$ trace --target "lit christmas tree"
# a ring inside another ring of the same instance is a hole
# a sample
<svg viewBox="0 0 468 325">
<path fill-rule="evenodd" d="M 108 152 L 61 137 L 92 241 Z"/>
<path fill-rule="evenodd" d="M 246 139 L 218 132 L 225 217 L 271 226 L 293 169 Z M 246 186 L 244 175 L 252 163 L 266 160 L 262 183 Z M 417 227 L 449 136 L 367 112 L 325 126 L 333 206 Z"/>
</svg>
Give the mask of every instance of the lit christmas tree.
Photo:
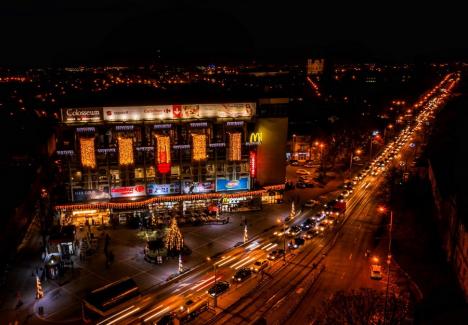
<svg viewBox="0 0 468 325">
<path fill-rule="evenodd" d="M 179 228 L 178 227 L 177 222 L 175 218 L 173 218 L 169 229 L 165 238 L 165 245 L 168 250 L 168 251 L 172 252 L 176 251 L 177 252 L 181 251 L 181 250 L 183 246 L 183 237 L 181 232 Z"/>
<path fill-rule="evenodd" d="M 247 223 L 246 223 L 244 229 L 244 231 L 243 240 L 245 244 L 248 240 L 248 234 L 247 227 Z"/>
<path fill-rule="evenodd" d="M 44 294 L 43 293 L 42 285 L 40 280 L 38 276 L 36 276 L 36 299 L 40 299 L 42 298 Z"/>
<path fill-rule="evenodd" d="M 290 214 L 290 218 L 294 218 L 296 213 L 295 208 L 294 202 L 293 200 L 291 207 Z"/>
</svg>

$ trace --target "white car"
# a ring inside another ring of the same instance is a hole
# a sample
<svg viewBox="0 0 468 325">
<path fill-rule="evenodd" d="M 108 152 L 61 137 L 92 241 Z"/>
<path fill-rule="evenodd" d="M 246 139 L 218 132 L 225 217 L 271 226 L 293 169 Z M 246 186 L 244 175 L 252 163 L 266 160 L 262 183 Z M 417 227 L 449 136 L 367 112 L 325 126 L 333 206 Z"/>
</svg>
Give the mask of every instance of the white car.
<svg viewBox="0 0 468 325">
<path fill-rule="evenodd" d="M 305 175 L 310 175 L 310 172 L 304 169 L 297 169 L 296 172 L 296 174 Z"/>
<path fill-rule="evenodd" d="M 317 206 L 320 205 L 320 202 L 316 200 L 311 199 L 307 201 L 304 205 L 306 207 L 310 207 L 312 208 Z"/>
</svg>

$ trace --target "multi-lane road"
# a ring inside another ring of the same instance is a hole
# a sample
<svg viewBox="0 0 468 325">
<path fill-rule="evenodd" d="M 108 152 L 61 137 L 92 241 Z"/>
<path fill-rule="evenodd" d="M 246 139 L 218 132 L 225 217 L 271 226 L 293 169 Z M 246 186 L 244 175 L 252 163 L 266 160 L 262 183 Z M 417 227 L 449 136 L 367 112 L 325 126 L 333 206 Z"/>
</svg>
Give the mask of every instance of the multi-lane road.
<svg viewBox="0 0 468 325">
<path fill-rule="evenodd" d="M 447 78 L 420 104 L 422 108 L 412 124 L 402 131 L 398 138 L 388 146 L 374 161 L 362 178 L 356 181 L 354 191 L 347 199 L 346 215 L 340 216 L 335 224 L 321 235 L 306 241 L 305 245 L 289 253 L 284 261 L 280 259 L 271 262 L 266 269 L 240 284 L 232 284 L 229 290 L 217 298 L 217 307 L 203 313 L 193 322 L 200 324 L 247 324 L 262 320 L 272 323 L 296 323 L 307 324 L 313 320 L 323 301 L 333 295 L 336 291 L 364 287 L 383 289 L 386 285 L 385 280 L 371 280 L 369 271 L 370 263 L 366 251 L 373 248 L 374 233 L 381 223 L 382 215 L 377 212 L 377 195 L 384 181 L 384 174 L 391 165 L 395 166 L 415 152 L 408 149 L 417 132 L 424 128 L 426 121 L 437 108 L 442 105 L 456 77 Z M 189 300 L 208 299 L 212 307 L 215 301 L 205 293 L 217 281 L 230 281 L 233 274 L 242 267 L 248 267 L 258 260 L 266 258 L 268 253 L 283 246 L 282 237 L 273 235 L 280 227 L 267 231 L 244 246 L 238 247 L 211 261 L 173 283 L 137 299 L 115 314 L 99 322 L 98 325 L 153 323 L 171 311 L 182 310 Z M 291 224 L 299 224 L 304 220 L 316 214 L 318 210 L 305 210 L 293 220 Z"/>
</svg>

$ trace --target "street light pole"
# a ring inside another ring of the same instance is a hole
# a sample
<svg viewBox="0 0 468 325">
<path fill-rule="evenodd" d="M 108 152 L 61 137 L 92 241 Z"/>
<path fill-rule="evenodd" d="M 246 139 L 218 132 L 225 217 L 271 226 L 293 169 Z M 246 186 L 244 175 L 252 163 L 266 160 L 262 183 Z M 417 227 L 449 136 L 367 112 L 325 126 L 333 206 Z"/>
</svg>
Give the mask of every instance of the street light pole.
<svg viewBox="0 0 468 325">
<path fill-rule="evenodd" d="M 385 325 L 386 321 L 386 314 L 388 301 L 389 287 L 390 268 L 391 260 L 391 249 L 392 235 L 393 215 L 393 211 L 390 211 L 390 215 L 389 234 L 389 244 L 388 248 L 387 265 L 387 278 L 386 297 L 384 309 L 384 314 L 383 325 Z"/>
</svg>

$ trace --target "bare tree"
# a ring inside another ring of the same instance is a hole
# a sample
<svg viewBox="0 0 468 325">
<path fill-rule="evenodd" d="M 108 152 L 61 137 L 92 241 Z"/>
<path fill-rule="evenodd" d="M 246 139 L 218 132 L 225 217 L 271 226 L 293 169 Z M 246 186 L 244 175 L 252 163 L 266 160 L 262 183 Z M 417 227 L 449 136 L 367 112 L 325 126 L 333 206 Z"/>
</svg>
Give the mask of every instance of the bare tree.
<svg viewBox="0 0 468 325">
<path fill-rule="evenodd" d="M 321 310 L 318 315 L 316 324 L 327 325 L 332 324 L 353 325 L 357 324 L 361 325 L 384 325 L 384 315 L 385 295 L 375 290 L 366 288 L 362 288 L 358 290 L 353 290 L 348 292 L 342 291 L 336 292 L 331 299 L 327 299 L 324 303 Z M 389 297 L 385 321 L 385 325 L 394 325 L 403 323 L 408 311 L 407 302 L 393 295 Z"/>
</svg>

